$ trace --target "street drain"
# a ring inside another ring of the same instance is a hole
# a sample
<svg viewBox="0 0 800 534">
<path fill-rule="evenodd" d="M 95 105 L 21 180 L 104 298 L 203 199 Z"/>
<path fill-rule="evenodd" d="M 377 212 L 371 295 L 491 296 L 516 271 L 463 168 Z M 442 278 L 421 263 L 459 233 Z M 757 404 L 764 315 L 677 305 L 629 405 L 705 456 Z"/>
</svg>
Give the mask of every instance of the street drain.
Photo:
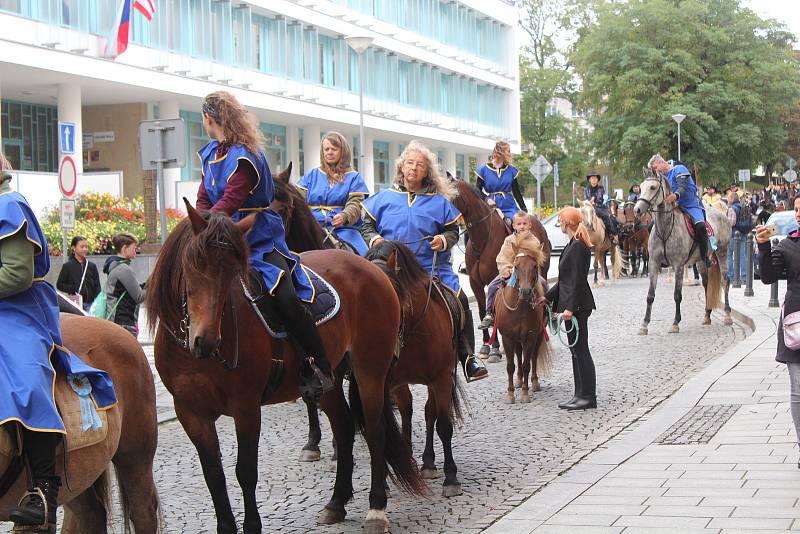
<svg viewBox="0 0 800 534">
<path fill-rule="evenodd" d="M 719 405 L 696 406 L 660 436 L 656 443 L 668 445 L 708 443 L 725 423 L 736 413 L 741 405 Z"/>
</svg>

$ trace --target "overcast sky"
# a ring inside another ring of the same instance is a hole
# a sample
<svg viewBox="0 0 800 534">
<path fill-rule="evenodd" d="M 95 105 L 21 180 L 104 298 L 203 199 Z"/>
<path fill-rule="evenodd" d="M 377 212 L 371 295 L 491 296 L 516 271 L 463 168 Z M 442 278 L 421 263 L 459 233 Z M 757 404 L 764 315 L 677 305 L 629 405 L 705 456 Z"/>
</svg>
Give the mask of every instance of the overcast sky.
<svg viewBox="0 0 800 534">
<path fill-rule="evenodd" d="M 761 16 L 767 18 L 773 18 L 782 22 L 794 33 L 798 40 L 800 40 L 800 0 L 746 0 L 742 3 L 751 9 Z M 796 42 L 795 48 L 800 48 L 800 42 Z"/>
</svg>

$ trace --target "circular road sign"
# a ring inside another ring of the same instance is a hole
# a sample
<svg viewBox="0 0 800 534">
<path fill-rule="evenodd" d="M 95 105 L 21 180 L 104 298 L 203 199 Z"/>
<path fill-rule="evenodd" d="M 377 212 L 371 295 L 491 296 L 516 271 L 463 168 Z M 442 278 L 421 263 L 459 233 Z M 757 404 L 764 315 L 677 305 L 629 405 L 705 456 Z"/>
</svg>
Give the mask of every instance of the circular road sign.
<svg viewBox="0 0 800 534">
<path fill-rule="evenodd" d="M 787 182 L 792 183 L 796 181 L 798 177 L 797 172 L 793 170 L 787 170 L 783 175 L 784 180 Z"/>
<path fill-rule="evenodd" d="M 77 184 L 77 170 L 73 159 L 69 156 L 64 156 L 59 167 L 58 180 L 59 187 L 62 193 L 66 197 L 72 197 L 75 192 Z"/>
</svg>

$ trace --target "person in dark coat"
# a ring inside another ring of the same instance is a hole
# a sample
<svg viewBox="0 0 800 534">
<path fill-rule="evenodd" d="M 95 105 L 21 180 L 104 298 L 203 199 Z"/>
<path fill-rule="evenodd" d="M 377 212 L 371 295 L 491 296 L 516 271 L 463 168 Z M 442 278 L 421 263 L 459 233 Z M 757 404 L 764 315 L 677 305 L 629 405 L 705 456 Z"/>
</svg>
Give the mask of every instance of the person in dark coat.
<svg viewBox="0 0 800 534">
<path fill-rule="evenodd" d="M 143 284 L 138 283 L 130 262 L 135 258 L 138 242 L 132 234 L 122 232 L 114 236 L 111 240 L 117 254 L 107 258 L 103 270 L 107 275 L 106 286 L 108 319 L 128 330 L 134 337 L 138 337 L 138 317 L 139 305 L 144 301 L 146 294 Z"/>
<path fill-rule="evenodd" d="M 56 285 L 57 289 L 69 295 L 73 301 L 82 306 L 84 310 L 88 312 L 94 300 L 101 291 L 100 279 L 97 266 L 87 259 L 88 241 L 83 236 L 75 236 L 71 241 L 69 259 L 62 267 Z M 79 294 L 80 299 L 76 298 Z"/>
<path fill-rule="evenodd" d="M 597 216 L 602 220 L 607 233 L 614 237 L 618 234 L 618 229 L 616 220 L 610 215 L 609 210 L 605 202 L 605 189 L 600 183 L 600 174 L 594 171 L 590 171 L 587 175 L 588 184 L 585 188 L 584 193 L 584 200 L 591 202 L 595 210 Z"/>
<path fill-rule="evenodd" d="M 800 230 L 794 231 L 772 248 L 771 246 L 768 226 L 758 225 L 756 229 L 756 240 L 758 244 L 761 280 L 765 284 L 772 284 L 785 274 L 787 286 L 780 322 L 777 331 L 777 347 L 776 360 L 787 365 L 790 381 L 790 409 L 796 432 L 798 444 L 800 444 L 800 350 L 792 350 L 786 347 L 784 340 L 783 317 L 800 311 Z M 795 218 L 800 225 L 800 197 L 796 197 L 794 201 Z M 800 460 L 797 467 L 800 468 Z"/>
<path fill-rule="evenodd" d="M 560 227 L 571 239 L 562 252 L 559 261 L 559 281 L 541 298 L 552 303 L 553 312 L 562 313 L 566 325 L 568 342 L 571 346 L 572 361 L 575 384 L 575 392 L 572 399 L 558 404 L 559 408 L 570 410 L 579 410 L 596 408 L 596 380 L 595 369 L 588 344 L 588 318 L 596 307 L 587 277 L 589 270 L 592 245 L 587 228 L 583 225 L 581 212 L 573 207 L 566 207 L 559 214 Z M 570 323 L 574 316 L 577 320 L 577 333 Z"/>
</svg>

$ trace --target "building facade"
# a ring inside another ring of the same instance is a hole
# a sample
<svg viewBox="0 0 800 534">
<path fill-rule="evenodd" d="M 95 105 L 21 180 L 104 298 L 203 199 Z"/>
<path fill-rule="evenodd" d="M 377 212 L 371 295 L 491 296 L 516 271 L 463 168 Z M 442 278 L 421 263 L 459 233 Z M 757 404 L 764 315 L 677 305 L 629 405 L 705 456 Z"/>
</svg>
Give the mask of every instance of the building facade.
<svg viewBox="0 0 800 534">
<path fill-rule="evenodd" d="M 364 97 L 365 151 L 362 171 L 374 191 L 388 186 L 393 178 L 393 162 L 409 139 L 420 139 L 439 155 L 443 169 L 469 177 L 469 166 L 485 160 L 497 139 L 506 139 L 517 152 L 520 138 L 516 8 L 510 0 L 214 0 L 153 0 L 157 10 L 152 22 L 133 9 L 130 48 L 114 61 L 102 57 L 120 0 L 0 0 L 0 87 L 2 148 L 16 168 L 29 172 L 56 173 L 59 160 L 58 121 L 76 124 L 75 155 L 79 173 L 122 171 L 126 196 L 141 194 L 143 172 L 139 163 L 138 122 L 150 118 L 183 118 L 186 124 L 186 167 L 167 171 L 167 205 L 171 205 L 200 178 L 199 160 L 194 154 L 207 140 L 199 115 L 202 96 L 219 89 L 233 92 L 260 120 L 271 168 L 280 169 L 292 161 L 301 173 L 319 164 L 320 135 L 335 129 L 351 137 L 356 154 L 359 146 L 359 56 L 346 45 L 345 37 L 355 35 L 375 38 L 364 58 Z"/>
</svg>

